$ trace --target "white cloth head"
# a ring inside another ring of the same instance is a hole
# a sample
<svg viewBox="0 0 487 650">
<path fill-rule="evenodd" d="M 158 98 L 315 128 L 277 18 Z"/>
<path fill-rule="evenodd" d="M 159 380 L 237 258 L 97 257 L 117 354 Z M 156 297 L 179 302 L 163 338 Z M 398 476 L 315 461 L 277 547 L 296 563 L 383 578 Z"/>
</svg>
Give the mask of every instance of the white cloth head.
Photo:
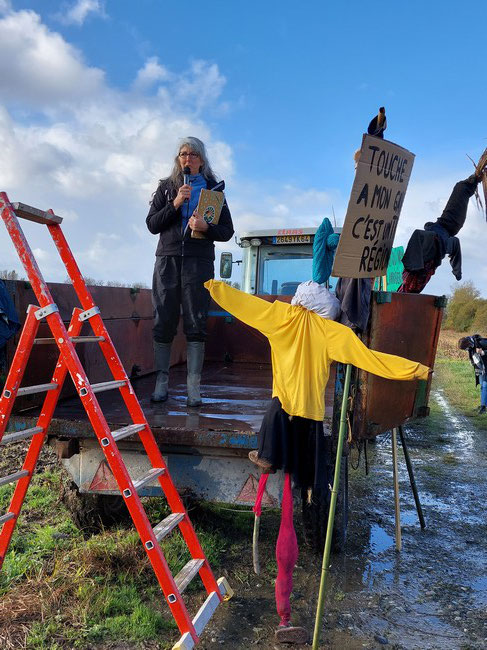
<svg viewBox="0 0 487 650">
<path fill-rule="evenodd" d="M 329 291 L 324 284 L 319 284 L 311 280 L 298 285 L 296 292 L 291 302 L 292 305 L 299 305 L 307 309 L 315 312 L 321 317 L 332 320 L 336 320 L 340 313 L 340 303 L 334 294 Z"/>
</svg>

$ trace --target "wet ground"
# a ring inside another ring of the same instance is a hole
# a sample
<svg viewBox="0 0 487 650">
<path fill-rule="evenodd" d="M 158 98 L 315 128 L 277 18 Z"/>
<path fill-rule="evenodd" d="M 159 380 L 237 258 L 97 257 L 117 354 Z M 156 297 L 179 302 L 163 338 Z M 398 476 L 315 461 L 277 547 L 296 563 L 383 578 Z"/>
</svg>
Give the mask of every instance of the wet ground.
<svg viewBox="0 0 487 650">
<path fill-rule="evenodd" d="M 365 476 L 363 453 L 357 470 L 350 470 L 350 512 L 346 553 L 333 556 L 325 609 L 322 648 L 344 649 L 389 647 L 404 650 L 476 650 L 487 646 L 487 430 L 475 431 L 469 421 L 453 412 L 441 390 L 436 388 L 431 397 L 432 416 L 405 429 L 427 526 L 423 531 L 419 525 L 403 455 L 399 451 L 401 500 L 402 552 L 396 552 L 394 536 L 394 505 L 390 435 L 382 436 L 368 447 L 369 475 Z M 278 518 L 270 513 L 262 516 L 261 549 L 265 567 L 260 577 L 252 574 L 250 549 L 251 521 L 249 517 L 247 556 L 234 557 L 230 551 L 224 568 L 237 594 L 231 601 L 219 609 L 203 637 L 201 647 L 206 650 L 220 646 L 237 650 L 251 647 L 272 648 L 283 647 L 275 642 L 273 635 L 278 620 L 274 607 L 273 582 L 275 571 L 273 552 L 278 523 Z M 293 603 L 293 623 L 307 628 L 312 635 L 322 559 L 306 551 L 298 522 L 301 553 L 294 580 Z M 351 457 L 355 466 L 358 459 L 355 449 Z M 300 519 L 297 507 L 295 520 Z"/>
<path fill-rule="evenodd" d="M 454 412 L 440 389 L 435 388 L 431 397 L 432 416 L 405 428 L 427 526 L 425 530 L 420 529 L 403 457 L 399 451 L 401 496 L 402 552 L 395 551 L 391 442 L 389 436 L 380 436 L 375 443 L 368 446 L 369 476 L 365 475 L 364 456 L 353 450 L 352 461 L 359 469 L 350 469 L 350 505 L 348 535 L 345 553 L 333 556 L 325 609 L 322 647 L 334 650 L 389 647 L 404 650 L 479 650 L 487 647 L 487 425 L 481 430 L 474 430 L 470 421 Z M 282 647 L 274 641 L 274 630 L 278 621 L 274 603 L 274 580 L 276 572 L 274 549 L 279 523 L 277 512 L 263 513 L 260 545 L 263 570 L 260 576 L 253 574 L 251 552 L 252 514 L 238 515 L 229 506 L 226 520 L 220 513 L 215 517 L 228 544 L 219 574 L 225 574 L 235 591 L 234 599 L 219 608 L 203 636 L 200 646 L 203 650 L 220 648 L 240 650 L 255 647 L 270 649 Z M 304 626 L 312 636 L 322 559 L 312 554 L 305 546 L 300 525 L 300 508 L 297 502 L 295 517 L 301 552 L 294 578 L 292 623 Z M 183 392 L 176 390 L 170 401 L 161 409 L 153 408 L 152 417 L 180 417 L 184 400 Z M 225 422 L 227 405 L 223 401 L 199 412 L 199 416 Z M 238 392 L 232 401 L 247 402 Z M 260 392 L 250 398 L 264 403 Z M 227 386 L 233 385 L 230 374 L 226 379 Z M 239 412 L 232 403 L 233 412 Z"/>
</svg>

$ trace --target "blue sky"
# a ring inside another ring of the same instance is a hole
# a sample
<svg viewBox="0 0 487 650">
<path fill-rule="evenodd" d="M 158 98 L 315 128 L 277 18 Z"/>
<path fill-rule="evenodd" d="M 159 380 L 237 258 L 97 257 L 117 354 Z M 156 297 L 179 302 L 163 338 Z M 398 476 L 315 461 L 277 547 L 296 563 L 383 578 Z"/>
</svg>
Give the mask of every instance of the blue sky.
<svg viewBox="0 0 487 650">
<path fill-rule="evenodd" d="M 385 136 L 417 155 L 395 242 L 404 246 L 413 230 L 438 216 L 454 183 L 473 170 L 465 154 L 477 158 L 487 145 L 486 93 L 481 60 L 487 11 L 483 5 L 461 10 L 457 2 L 412 2 L 374 5 L 353 0 L 347 3 L 269 1 L 185 3 L 155 1 L 91 0 L 42 1 L 0 0 L 0 137 L 5 155 L 0 163 L 0 186 L 11 198 L 40 207 L 51 207 L 65 219 L 65 231 L 85 274 L 100 279 L 150 283 L 156 240 L 144 227 L 148 203 L 160 177 L 168 173 L 179 136 L 194 134 L 207 142 L 213 167 L 227 182 L 227 195 L 237 232 L 266 227 L 316 226 L 334 209 L 339 225 L 344 217 L 354 174 L 353 155 L 370 120 L 381 105 L 386 106 L 389 126 Z M 486 296 L 487 262 L 484 253 L 487 224 L 472 199 L 461 238 L 464 256 L 464 279 L 471 279 Z M 44 234 L 28 229 L 48 279 L 61 281 L 66 276 Z M 445 262 L 429 285 L 429 292 L 448 293 L 455 281 Z M 7 236 L 1 237 L 1 268 L 19 268 Z M 239 250 L 227 243 L 221 249 Z"/>
</svg>

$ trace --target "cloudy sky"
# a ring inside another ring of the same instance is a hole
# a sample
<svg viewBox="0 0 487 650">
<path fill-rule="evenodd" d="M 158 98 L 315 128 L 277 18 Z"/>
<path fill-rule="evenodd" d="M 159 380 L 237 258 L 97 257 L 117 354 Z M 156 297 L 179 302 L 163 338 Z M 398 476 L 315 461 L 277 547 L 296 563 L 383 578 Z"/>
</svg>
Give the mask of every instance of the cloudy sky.
<svg viewBox="0 0 487 650">
<path fill-rule="evenodd" d="M 341 3 L 273 1 L 236 3 L 231 0 L 200 3 L 106 0 L 0 0 L 0 188 L 13 200 L 53 210 L 64 218 L 65 233 L 85 274 L 96 279 L 151 283 L 156 238 L 147 231 L 145 221 L 150 197 L 159 179 L 169 173 L 179 137 L 192 134 L 206 141 L 214 170 L 226 180 L 228 199 L 237 232 L 266 227 L 293 227 L 317 225 L 334 211 L 339 226 L 343 220 L 354 175 L 352 156 L 370 119 L 383 104 L 388 114 L 388 137 L 417 155 L 395 242 L 405 245 L 412 231 L 438 216 L 454 183 L 473 171 L 466 154 L 477 159 L 487 145 L 486 86 L 483 76 L 482 50 L 487 13 L 485 4 L 462 12 L 452 0 L 371 5 L 357 0 Z M 465 279 L 471 279 L 487 297 L 486 221 L 472 199 L 462 237 Z M 25 227 L 48 280 L 62 281 L 66 275 L 49 240 L 38 226 Z M 0 269 L 21 269 L 7 233 L 0 238 Z M 428 286 L 431 293 L 449 293 L 455 281 L 446 263 Z M 233 243 L 220 248 L 239 252 Z"/>
</svg>

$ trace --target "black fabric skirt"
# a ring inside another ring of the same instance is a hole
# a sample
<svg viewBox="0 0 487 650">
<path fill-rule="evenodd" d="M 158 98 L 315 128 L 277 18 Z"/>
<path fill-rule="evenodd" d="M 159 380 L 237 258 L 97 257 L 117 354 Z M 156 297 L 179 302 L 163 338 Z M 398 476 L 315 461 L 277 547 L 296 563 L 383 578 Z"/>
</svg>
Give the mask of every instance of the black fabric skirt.
<svg viewBox="0 0 487 650">
<path fill-rule="evenodd" d="M 330 481 L 332 470 L 332 443 L 331 436 L 325 436 L 322 422 L 295 416 L 291 417 L 284 411 L 278 398 L 274 396 L 266 412 L 259 432 L 258 439 L 259 444 L 258 455 L 271 463 L 276 470 L 280 469 L 287 473 L 292 474 L 295 487 L 304 488 L 311 488 L 318 491 L 325 489 Z"/>
</svg>

